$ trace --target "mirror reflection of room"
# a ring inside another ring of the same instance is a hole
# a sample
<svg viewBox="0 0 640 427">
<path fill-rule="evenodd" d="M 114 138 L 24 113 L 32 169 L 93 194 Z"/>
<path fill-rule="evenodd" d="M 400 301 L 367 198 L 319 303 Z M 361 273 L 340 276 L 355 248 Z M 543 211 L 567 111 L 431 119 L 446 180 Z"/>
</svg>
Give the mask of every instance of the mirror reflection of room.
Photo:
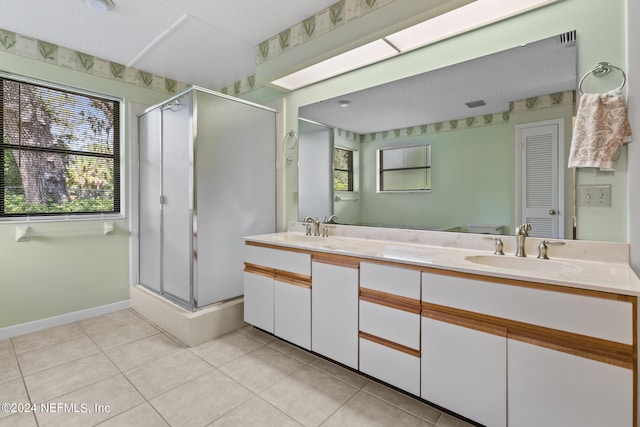
<svg viewBox="0 0 640 427">
<path fill-rule="evenodd" d="M 573 200 L 574 172 L 565 167 L 575 107 L 575 90 L 577 86 L 577 43 L 575 30 L 507 50 L 308 105 L 299 108 L 300 123 L 299 180 L 299 217 L 303 218 L 309 214 L 336 215 L 338 223 L 344 224 L 469 232 L 477 232 L 479 226 L 488 226 L 499 234 L 511 234 L 524 217 L 537 223 L 532 234 L 541 237 L 572 238 L 575 208 Z M 429 189 L 400 189 L 396 191 L 380 191 L 380 151 L 428 145 L 433 160 L 429 168 Z M 334 185 L 335 165 L 322 164 L 331 161 L 331 149 L 353 151 L 356 187 L 348 191 Z M 527 157 L 523 145 L 540 137 L 553 140 L 547 152 Z M 540 203 L 545 208 L 532 213 L 526 204 L 542 185 L 546 192 Z M 305 184 L 311 176 L 325 184 L 321 190 L 316 184 L 311 191 Z M 309 164 L 304 161 L 310 155 L 315 160 Z M 324 154 L 311 153 L 316 150 L 324 150 Z M 533 174 L 537 179 L 526 179 Z"/>
</svg>

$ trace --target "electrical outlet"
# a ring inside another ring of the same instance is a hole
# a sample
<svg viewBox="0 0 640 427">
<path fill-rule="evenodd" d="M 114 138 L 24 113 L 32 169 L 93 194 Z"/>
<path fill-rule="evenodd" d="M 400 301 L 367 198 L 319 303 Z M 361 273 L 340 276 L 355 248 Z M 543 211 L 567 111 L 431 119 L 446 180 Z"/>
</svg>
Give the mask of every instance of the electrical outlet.
<svg viewBox="0 0 640 427">
<path fill-rule="evenodd" d="M 579 185 L 579 205 L 582 207 L 611 207 L 611 185 Z"/>
</svg>

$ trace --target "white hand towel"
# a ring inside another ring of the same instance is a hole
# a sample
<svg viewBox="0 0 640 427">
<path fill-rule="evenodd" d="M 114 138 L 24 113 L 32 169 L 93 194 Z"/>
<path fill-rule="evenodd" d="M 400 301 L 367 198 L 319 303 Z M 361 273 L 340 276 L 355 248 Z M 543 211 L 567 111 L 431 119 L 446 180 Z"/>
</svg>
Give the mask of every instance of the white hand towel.
<svg viewBox="0 0 640 427">
<path fill-rule="evenodd" d="M 630 141 L 631 131 L 627 114 L 627 108 L 624 96 L 618 93 L 610 93 L 608 94 L 583 94 L 580 99 L 575 126 L 573 133 L 568 165 L 570 167 L 595 167 L 609 170 L 613 164 L 613 157 L 623 144 Z"/>
</svg>

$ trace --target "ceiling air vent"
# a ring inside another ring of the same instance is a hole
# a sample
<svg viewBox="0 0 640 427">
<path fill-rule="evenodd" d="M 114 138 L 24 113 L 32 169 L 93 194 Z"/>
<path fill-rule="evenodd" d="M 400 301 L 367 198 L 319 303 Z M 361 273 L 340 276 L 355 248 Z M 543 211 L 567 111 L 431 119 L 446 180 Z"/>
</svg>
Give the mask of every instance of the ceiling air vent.
<svg viewBox="0 0 640 427">
<path fill-rule="evenodd" d="M 469 108 L 474 108 L 486 105 L 486 102 L 483 100 L 478 100 L 474 101 L 466 102 L 465 105 Z"/>
<path fill-rule="evenodd" d="M 570 47 L 575 45 L 577 37 L 576 32 L 576 30 L 572 30 L 574 31 L 567 32 L 560 35 L 560 43 L 566 47 Z"/>
</svg>

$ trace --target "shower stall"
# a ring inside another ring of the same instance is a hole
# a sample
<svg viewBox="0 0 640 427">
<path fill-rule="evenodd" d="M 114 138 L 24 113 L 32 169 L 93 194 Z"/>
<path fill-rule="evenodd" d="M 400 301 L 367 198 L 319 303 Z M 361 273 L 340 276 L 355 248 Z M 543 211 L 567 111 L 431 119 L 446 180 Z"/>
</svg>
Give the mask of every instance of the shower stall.
<svg viewBox="0 0 640 427">
<path fill-rule="evenodd" d="M 139 133 L 139 234 L 138 283 L 184 308 L 194 311 L 200 307 L 232 299 L 243 294 L 243 236 L 274 232 L 276 225 L 275 163 L 276 149 L 276 114 L 274 110 L 194 86 L 161 104 L 151 107 L 138 117 Z"/>
</svg>

